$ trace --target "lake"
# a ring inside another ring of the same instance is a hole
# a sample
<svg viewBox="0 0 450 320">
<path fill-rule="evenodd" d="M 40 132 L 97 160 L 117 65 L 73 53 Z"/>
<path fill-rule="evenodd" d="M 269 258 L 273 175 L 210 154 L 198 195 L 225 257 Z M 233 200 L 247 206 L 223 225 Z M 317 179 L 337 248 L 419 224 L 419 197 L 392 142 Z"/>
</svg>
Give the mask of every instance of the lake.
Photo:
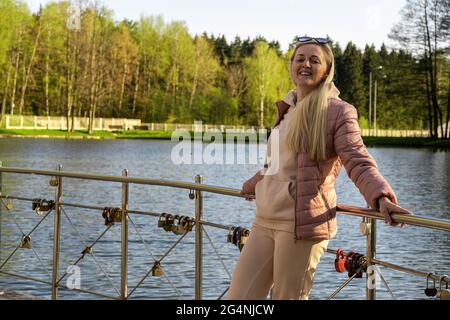
<svg viewBox="0 0 450 320">
<path fill-rule="evenodd" d="M 129 176 L 194 182 L 195 174 L 203 175 L 205 184 L 239 189 L 244 181 L 250 177 L 261 167 L 257 164 L 174 164 L 171 160 L 171 152 L 176 142 L 155 140 L 84 140 L 28 139 L 0 139 L 0 159 L 2 166 L 53 170 L 61 163 L 64 171 L 120 176 L 123 169 L 129 169 Z M 440 150 L 387 147 L 373 147 L 368 150 L 376 160 L 380 170 L 396 192 L 400 205 L 418 215 L 450 220 L 450 152 Z M 450 273 L 450 241 L 448 232 L 410 226 L 404 229 L 393 228 L 377 222 L 377 258 L 389 262 L 426 272 Z M 183 240 L 161 263 L 168 277 L 148 277 L 130 298 L 135 299 L 194 299 L 194 233 L 190 232 Z M 131 214 L 133 223 L 129 223 L 129 290 L 133 288 L 153 266 L 154 257 L 160 258 L 179 237 L 156 227 L 158 218 Z M 93 248 L 93 256 L 87 254 L 79 264 L 81 275 L 81 289 L 92 290 L 115 296 L 120 286 L 120 224 L 115 224 Z M 71 264 L 78 259 L 86 245 L 93 242 L 105 229 L 101 211 L 69 207 L 64 207 L 64 212 L 69 218 L 62 216 L 60 273 L 64 273 Z M 239 255 L 238 248 L 227 242 L 227 231 L 206 226 L 206 230 L 215 247 L 211 246 L 205 234 L 204 241 L 204 262 L 203 299 L 216 299 L 229 285 L 229 275 L 223 268 L 222 261 L 231 273 Z M 28 275 L 51 282 L 53 235 L 53 219 L 48 216 L 32 235 L 32 246 L 39 256 L 39 260 L 32 250 L 20 249 L 4 267 L 6 271 Z M 195 216 L 194 201 L 189 199 L 189 190 L 130 184 L 129 209 Z M 104 207 L 121 207 L 121 183 L 64 179 L 62 201 Z M 256 205 L 243 199 L 213 194 L 204 194 L 204 220 L 250 228 Z M 5 195 L 54 200 L 54 188 L 48 185 L 49 177 L 29 175 L 3 174 L 3 191 Z M 381 273 L 398 299 L 429 299 L 423 293 L 426 279 L 380 267 Z M 310 299 L 324 299 L 347 279 L 347 273 L 338 274 L 334 270 L 334 255 L 324 254 L 318 268 Z M 338 215 L 338 236 L 330 242 L 329 247 L 365 253 L 365 238 L 359 232 L 360 218 Z M 1 262 L 5 259 L 20 241 L 21 234 L 12 217 L 2 207 L 1 230 Z M 0 274 L 0 287 L 48 298 L 52 295 L 49 286 Z M 342 168 L 336 187 L 338 203 L 362 207 L 367 206 L 362 196 Z M 31 209 L 31 203 L 15 200 L 12 212 L 17 222 L 26 233 L 42 218 Z M 365 299 L 365 279 L 354 279 L 335 299 Z M 97 297 L 60 288 L 60 299 L 91 299 Z M 377 292 L 377 299 L 392 299 L 382 284 Z"/>
</svg>

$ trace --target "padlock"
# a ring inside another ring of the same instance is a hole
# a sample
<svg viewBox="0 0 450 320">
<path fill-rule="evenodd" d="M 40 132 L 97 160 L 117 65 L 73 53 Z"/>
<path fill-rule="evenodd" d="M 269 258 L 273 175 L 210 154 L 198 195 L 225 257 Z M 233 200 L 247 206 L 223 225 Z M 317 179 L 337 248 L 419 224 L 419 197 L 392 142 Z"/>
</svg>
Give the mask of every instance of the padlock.
<svg viewBox="0 0 450 320">
<path fill-rule="evenodd" d="M 439 280 L 439 286 L 438 297 L 442 300 L 449 300 L 450 296 L 450 291 L 448 288 L 448 282 L 444 281 L 443 278 L 447 277 L 446 275 L 442 275 Z M 444 289 L 443 290 L 442 283 L 445 282 L 446 284 L 446 288 Z"/>
<path fill-rule="evenodd" d="M 164 273 L 162 269 L 159 261 L 155 261 L 154 266 L 152 268 L 152 276 L 154 276 L 158 277 L 164 275 Z"/>
<path fill-rule="evenodd" d="M 5 206 L 7 210 L 13 210 L 14 208 L 14 206 L 11 200 L 8 200 L 8 202 Z"/>
<path fill-rule="evenodd" d="M 173 233 L 178 235 L 179 233 L 178 234 L 179 230 L 178 227 L 180 223 L 180 220 L 181 216 L 177 214 L 173 216 L 173 222 L 171 230 Z"/>
<path fill-rule="evenodd" d="M 32 210 L 36 210 L 36 208 L 38 208 L 40 206 L 41 200 L 42 199 L 36 198 L 34 200 L 33 198 L 32 205 Z"/>
<path fill-rule="evenodd" d="M 181 221 L 183 225 L 184 231 L 185 229 L 187 233 L 188 232 L 192 231 L 192 227 L 194 224 L 194 219 L 193 219 L 190 217 L 184 217 L 184 220 Z"/>
<path fill-rule="evenodd" d="M 243 248 L 247 241 L 249 237 L 250 231 L 247 229 L 242 228 L 240 232 L 238 243 L 238 247 L 241 252 Z"/>
<path fill-rule="evenodd" d="M 82 252 L 82 254 L 83 256 L 87 254 L 92 254 L 92 247 L 87 246 Z"/>
<path fill-rule="evenodd" d="M 174 218 L 174 224 L 172 228 L 173 233 L 177 235 L 181 235 L 185 233 L 185 231 L 182 224 L 182 221 L 184 217 L 185 216 L 177 215 Z"/>
<path fill-rule="evenodd" d="M 33 199 L 32 205 L 32 209 L 40 216 L 46 213 L 47 213 L 55 208 L 55 203 L 53 200 L 37 199 Z"/>
<path fill-rule="evenodd" d="M 429 273 L 427 276 L 427 286 L 425 290 L 424 291 L 425 295 L 429 297 L 435 297 L 437 293 L 437 290 L 435 286 L 435 279 L 433 279 L 433 288 L 430 288 L 429 285 L 429 278 L 432 274 L 433 273 Z"/>
<path fill-rule="evenodd" d="M 166 217 L 166 222 L 163 227 L 164 230 L 168 232 L 171 231 L 172 231 L 172 227 L 174 223 L 174 218 L 172 214 L 167 214 Z"/>
<path fill-rule="evenodd" d="M 366 236 L 370 234 L 370 223 L 368 223 L 364 221 L 360 223 L 360 231 L 361 235 Z"/>
<path fill-rule="evenodd" d="M 351 269 L 352 262 L 352 258 L 354 254 L 354 252 L 350 250 L 345 256 L 345 262 L 344 264 L 345 268 L 347 271 Z"/>
<path fill-rule="evenodd" d="M 166 215 L 168 214 L 164 213 L 160 213 L 162 214 L 159 216 L 158 222 L 158 226 L 159 228 L 163 228 L 166 222 Z"/>
<path fill-rule="evenodd" d="M 58 185 L 58 180 L 54 177 L 52 177 L 49 181 L 49 185 L 53 187 L 57 187 Z"/>
<path fill-rule="evenodd" d="M 241 228 L 241 227 L 237 226 L 239 227 L 234 228 L 232 238 L 232 242 L 234 245 L 238 245 L 238 238 Z"/>
<path fill-rule="evenodd" d="M 116 208 L 118 207 L 111 209 L 111 218 L 113 222 L 121 223 L 122 221 L 122 212 L 121 208 Z"/>
<path fill-rule="evenodd" d="M 235 228 L 231 227 L 230 227 L 228 231 L 227 240 L 228 243 L 232 243 L 233 233 L 233 229 Z"/>
<path fill-rule="evenodd" d="M 189 195 L 189 199 L 193 200 L 195 197 L 194 191 L 192 190 L 190 190 Z"/>
<path fill-rule="evenodd" d="M 31 236 L 27 235 L 29 236 L 22 236 L 20 247 L 21 248 L 27 249 L 31 249 L 32 247 Z"/>
<path fill-rule="evenodd" d="M 190 231 L 190 217 L 185 216 L 181 216 L 178 225 L 178 234 L 184 234 Z"/>
<path fill-rule="evenodd" d="M 362 278 L 362 274 L 365 269 L 367 268 L 364 268 L 365 258 L 364 256 L 358 253 L 354 253 L 346 259 L 350 259 L 349 265 L 349 269 L 347 269 L 348 273 L 348 277 L 351 277 L 355 275 L 355 278 Z"/>
<path fill-rule="evenodd" d="M 113 209 L 109 207 L 105 207 L 102 212 L 102 217 L 104 218 L 105 222 L 105 226 L 110 226 L 114 225 L 114 222 L 111 216 L 111 209 Z"/>
<path fill-rule="evenodd" d="M 345 270 L 345 265 L 346 257 L 342 248 L 339 248 L 336 253 L 335 266 L 335 270 L 340 273 L 344 272 Z"/>
</svg>

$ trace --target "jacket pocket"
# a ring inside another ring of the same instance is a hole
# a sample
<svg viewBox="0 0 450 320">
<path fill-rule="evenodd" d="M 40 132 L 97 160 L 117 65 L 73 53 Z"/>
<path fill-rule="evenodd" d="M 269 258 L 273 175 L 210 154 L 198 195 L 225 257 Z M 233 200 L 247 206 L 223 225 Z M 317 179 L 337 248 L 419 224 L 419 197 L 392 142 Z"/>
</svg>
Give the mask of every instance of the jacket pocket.
<svg viewBox="0 0 450 320">
<path fill-rule="evenodd" d="M 327 200 L 325 195 L 322 190 L 322 186 L 320 186 L 318 191 L 324 205 L 327 210 L 329 211 L 332 208 L 330 208 L 328 200 Z"/>
<path fill-rule="evenodd" d="M 295 186 L 295 182 L 289 181 L 282 181 L 274 179 L 267 176 L 256 185 L 256 214 L 261 217 L 269 219 L 274 219 L 289 220 L 294 218 L 295 196 L 292 195 L 292 185 Z"/>
</svg>

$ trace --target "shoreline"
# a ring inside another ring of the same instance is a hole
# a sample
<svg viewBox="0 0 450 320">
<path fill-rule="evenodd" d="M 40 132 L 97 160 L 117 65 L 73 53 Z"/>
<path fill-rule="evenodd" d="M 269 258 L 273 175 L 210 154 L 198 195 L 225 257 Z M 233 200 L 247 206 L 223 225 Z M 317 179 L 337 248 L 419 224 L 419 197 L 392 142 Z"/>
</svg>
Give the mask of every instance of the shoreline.
<svg viewBox="0 0 450 320">
<path fill-rule="evenodd" d="M 79 140 L 132 140 L 136 139 L 151 140 L 171 140 L 172 132 L 168 131 L 135 131 L 115 132 L 97 131 L 92 135 L 88 135 L 86 131 L 79 131 L 68 133 L 66 131 L 54 130 L 12 130 L 0 129 L 0 139 L 8 139 L 13 138 L 24 139 L 28 138 L 39 139 L 56 139 Z M 427 148 L 437 148 L 450 150 L 450 139 L 446 139 L 434 140 L 429 138 L 415 137 L 363 137 L 363 141 L 367 147 L 381 146 Z M 190 132 L 193 141 L 193 132 Z"/>
</svg>

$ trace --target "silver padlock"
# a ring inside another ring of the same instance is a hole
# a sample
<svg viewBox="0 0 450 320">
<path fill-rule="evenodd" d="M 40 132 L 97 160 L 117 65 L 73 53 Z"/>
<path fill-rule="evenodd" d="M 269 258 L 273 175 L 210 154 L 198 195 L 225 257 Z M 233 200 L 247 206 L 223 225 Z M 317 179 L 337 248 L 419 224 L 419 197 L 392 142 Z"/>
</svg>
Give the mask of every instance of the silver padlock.
<svg viewBox="0 0 450 320">
<path fill-rule="evenodd" d="M 159 228 L 163 228 L 166 222 L 166 213 L 161 213 L 161 215 L 159 217 L 158 222 L 158 226 Z"/>
<path fill-rule="evenodd" d="M 362 222 L 360 224 L 360 231 L 361 235 L 366 236 L 370 234 L 370 223 L 365 220 L 367 219 L 363 218 Z"/>
<path fill-rule="evenodd" d="M 177 223 L 176 225 L 174 224 L 172 229 L 174 234 L 179 235 L 181 235 L 185 233 L 182 222 L 185 217 L 183 216 L 177 216 L 179 215 L 175 216 L 175 220 Z"/>
<path fill-rule="evenodd" d="M 163 229 L 167 232 L 171 231 L 173 230 L 174 218 L 172 214 L 167 214 L 166 217 L 166 221 L 163 227 Z"/>
<path fill-rule="evenodd" d="M 448 287 L 448 282 L 444 281 L 443 279 L 448 276 L 444 275 L 442 275 L 439 279 L 439 290 L 437 296 L 442 300 L 449 300 L 450 296 L 450 291 Z M 446 286 L 445 290 L 442 285 L 443 282 L 445 282 Z"/>
<path fill-rule="evenodd" d="M 176 214 L 173 218 L 173 224 L 171 226 L 171 231 L 175 234 L 179 234 L 178 232 L 178 228 L 180 220 L 180 215 Z"/>
</svg>

